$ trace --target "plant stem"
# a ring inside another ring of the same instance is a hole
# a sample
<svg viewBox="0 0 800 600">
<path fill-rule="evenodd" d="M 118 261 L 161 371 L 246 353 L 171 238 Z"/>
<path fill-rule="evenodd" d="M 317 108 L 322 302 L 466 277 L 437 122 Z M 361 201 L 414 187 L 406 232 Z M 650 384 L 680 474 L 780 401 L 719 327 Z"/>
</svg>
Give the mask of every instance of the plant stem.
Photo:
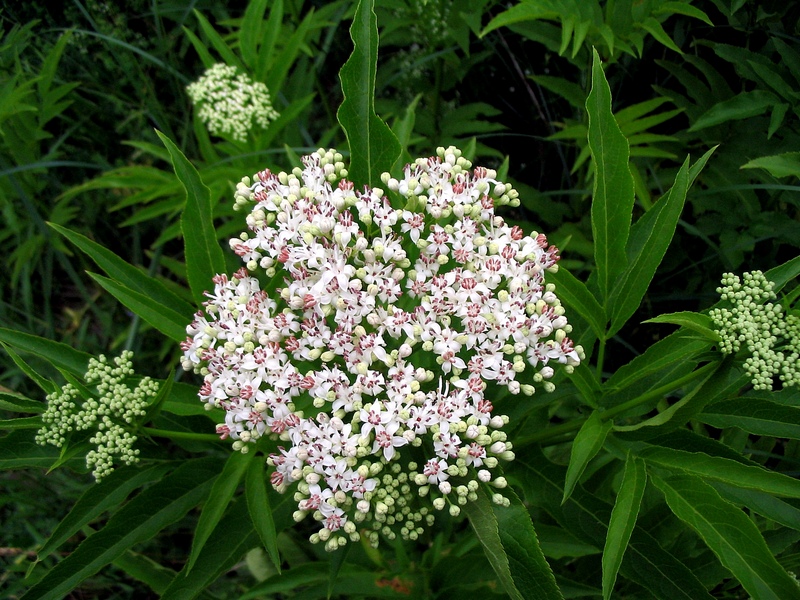
<svg viewBox="0 0 800 600">
<path fill-rule="evenodd" d="M 161 437 L 171 439 L 182 440 L 211 441 L 215 442 L 220 441 L 219 436 L 212 434 L 205 434 L 189 432 L 183 432 L 153 428 L 149 427 L 144 427 L 139 430 L 145 434 L 157 437 Z"/>
</svg>

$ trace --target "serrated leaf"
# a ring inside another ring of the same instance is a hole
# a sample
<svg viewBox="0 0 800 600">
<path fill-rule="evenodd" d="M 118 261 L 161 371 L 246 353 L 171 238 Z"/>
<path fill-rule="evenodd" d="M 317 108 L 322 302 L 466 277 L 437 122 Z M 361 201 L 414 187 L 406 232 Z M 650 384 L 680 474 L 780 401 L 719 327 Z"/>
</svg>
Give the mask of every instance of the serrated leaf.
<svg viewBox="0 0 800 600">
<path fill-rule="evenodd" d="M 623 557 L 635 525 L 643 496 L 647 477 L 644 461 L 628 453 L 626 460 L 623 478 L 610 518 L 602 559 L 602 588 L 604 600 L 608 600 L 611 595 Z"/>
<path fill-rule="evenodd" d="M 147 275 L 112 252 L 82 235 L 53 223 L 49 223 L 50 227 L 66 238 L 88 256 L 112 279 L 125 286 L 149 297 L 155 304 L 159 304 L 170 310 L 184 315 L 186 322 L 190 321 L 195 309 L 156 279 Z"/>
<path fill-rule="evenodd" d="M 545 510 L 565 529 L 583 541 L 597 547 L 603 547 L 607 535 L 607 525 L 611 511 L 611 506 L 594 495 L 577 486 L 567 502 L 562 505 L 563 490 L 562 486 L 565 476 L 565 468 L 551 463 L 540 453 L 531 450 L 523 457 L 518 456 L 506 471 L 507 475 L 520 483 L 524 489 L 526 501 Z M 634 527 L 630 542 L 619 571 L 622 576 L 642 586 L 659 600 L 711 600 L 711 596 L 690 569 L 674 556 L 663 549 L 653 537 L 640 527 Z"/>
<path fill-rule="evenodd" d="M 11 412 L 32 413 L 41 413 L 46 410 L 46 406 L 44 402 L 33 400 L 22 395 L 11 392 L 0 392 L 0 410 Z"/>
<path fill-rule="evenodd" d="M 278 573 L 281 573 L 281 562 L 277 544 L 277 533 L 268 496 L 264 469 L 265 463 L 262 458 L 251 462 L 246 473 L 245 490 L 248 511 L 255 530 L 259 537 L 262 545 Z"/>
<path fill-rule="evenodd" d="M 509 488 L 503 492 L 507 497 L 511 494 L 509 507 L 500 507 L 492 503 L 484 491 L 480 490 L 476 501 L 467 503 L 463 508 L 489 560 L 506 592 L 511 598 L 518 599 L 530 598 L 539 600 L 563 598 L 555 582 L 553 574 L 542 553 L 528 512 L 516 496 Z"/>
<path fill-rule="evenodd" d="M 566 270 L 560 268 L 554 273 L 548 274 L 548 278 L 556 285 L 560 299 L 568 306 L 586 320 L 598 338 L 604 338 L 606 322 L 605 312 L 603 308 L 585 284 L 576 278 Z"/>
<path fill-rule="evenodd" d="M 663 314 L 653 318 L 643 321 L 643 323 L 663 323 L 672 324 L 687 328 L 700 334 L 711 341 L 717 342 L 720 341 L 719 335 L 714 331 L 712 319 L 707 315 L 702 314 L 689 311 L 682 311 L 680 312 Z"/>
<path fill-rule="evenodd" d="M 143 491 L 114 514 L 104 528 L 87 538 L 69 555 L 55 566 L 23 596 L 24 600 L 48 599 L 60 600 L 84 580 L 97 572 L 134 545 L 149 539 L 165 527 L 181 518 L 205 498 L 220 467 L 219 461 L 214 458 L 203 458 L 186 461 L 172 473 Z"/>
<path fill-rule="evenodd" d="M 711 486 L 698 478 L 688 475 L 677 475 L 667 478 L 653 477 L 653 483 L 664 493 L 667 503 L 674 514 L 696 531 L 725 567 L 729 569 L 742 585 L 753 597 L 761 599 L 788 600 L 800 598 L 800 588 L 778 563 L 767 546 L 757 527 L 742 511 L 723 500 Z"/>
<path fill-rule="evenodd" d="M 225 272 L 225 259 L 221 248 L 217 240 L 212 218 L 212 208 L 210 190 L 202 181 L 198 172 L 173 142 L 161 132 L 156 132 L 169 152 L 175 172 L 186 192 L 186 202 L 181 218 L 181 229 L 184 239 L 187 278 L 195 301 L 199 306 L 205 300 L 204 291 L 213 288 L 212 277 Z"/>
<path fill-rule="evenodd" d="M 691 168 L 687 158 L 678 172 L 673 185 L 669 192 L 638 220 L 631 230 L 630 237 L 626 247 L 627 265 L 613 289 L 609 303 L 611 307 L 611 326 L 607 335 L 614 335 L 636 311 L 660 264 L 674 235 L 691 183 L 710 157 L 714 149 L 707 151 Z"/>
<path fill-rule="evenodd" d="M 599 411 L 594 411 L 583 424 L 574 439 L 566 475 L 562 503 L 568 499 L 574 488 L 590 461 L 602 447 L 606 437 L 613 424 L 611 421 L 603 421 Z"/>
<path fill-rule="evenodd" d="M 196 527 L 190 555 L 184 570 L 187 574 L 192 570 L 199 555 L 208 539 L 216 528 L 229 505 L 250 463 L 255 456 L 255 452 L 244 454 L 240 452 L 233 452 L 229 457 L 221 473 L 215 480 L 208 500 L 204 505 Z"/>
<path fill-rule="evenodd" d="M 350 32 L 354 45 L 354 51 L 339 72 L 344 98 L 337 113 L 337 118 L 347 137 L 351 160 L 348 178 L 359 187 L 366 185 L 374 187 L 380 184 L 380 175 L 391 169 L 401 152 L 400 143 L 386 123 L 375 113 L 374 104 L 375 83 L 378 48 L 378 35 L 377 20 L 372 5 L 374 0 L 359 0 Z"/>
<path fill-rule="evenodd" d="M 161 600 L 188 600 L 194 598 L 234 565 L 243 558 L 246 552 L 257 544 L 257 536 L 253 530 L 244 505 L 244 498 L 240 497 L 230 508 L 215 528 L 203 550 L 197 558 L 193 569 L 189 571 L 187 565 L 174 579 L 161 596 Z"/>
<path fill-rule="evenodd" d="M 723 498 L 732 503 L 745 506 L 754 512 L 785 526 L 800 531 L 800 510 L 787 502 L 766 493 L 752 490 L 747 490 L 719 482 L 710 482 Z"/>
<path fill-rule="evenodd" d="M 593 195 L 591 209 L 595 259 L 597 267 L 597 279 L 602 300 L 601 304 L 605 306 L 615 282 L 627 266 L 626 248 L 631 225 L 631 218 L 634 199 L 634 182 L 629 166 L 629 146 L 616 121 L 611 110 L 611 94 L 597 51 L 593 49 L 592 87 L 586 103 L 589 122 L 588 137 L 590 150 L 595 168 Z"/>
<path fill-rule="evenodd" d="M 759 466 L 745 464 L 726 458 L 711 456 L 702 452 L 693 452 L 657 446 L 649 446 L 637 452 L 640 457 L 650 464 L 675 470 L 681 473 L 687 473 L 712 480 L 719 481 L 747 489 L 752 489 L 790 498 L 800 498 L 800 481 L 781 473 L 770 471 Z"/>
<path fill-rule="evenodd" d="M 42 425 L 42 418 L 39 416 L 34 416 L 30 417 L 21 417 L 10 419 L 6 419 L 0 420 L 0 430 L 40 429 Z"/>
<path fill-rule="evenodd" d="M 88 488 L 38 551 L 38 559 L 42 560 L 58 548 L 67 540 L 105 512 L 114 508 L 126 499 L 132 492 L 154 481 L 160 480 L 172 467 L 168 463 L 144 468 L 130 467 L 117 468 L 100 482 Z"/>
<path fill-rule="evenodd" d="M 695 418 L 699 421 L 718 428 L 737 427 L 751 434 L 783 438 L 800 439 L 800 408 L 779 404 L 765 400 L 753 398 L 737 398 L 714 403 L 706 407 L 704 411 Z"/>
<path fill-rule="evenodd" d="M 65 344 L 30 334 L 0 327 L 0 341 L 14 348 L 43 358 L 58 368 L 81 377 L 85 374 L 91 355 L 73 348 Z"/>
<path fill-rule="evenodd" d="M 92 279 L 134 313 L 138 315 L 157 330 L 172 340 L 178 342 L 183 341 L 186 337 L 186 327 L 189 323 L 185 316 L 153 301 L 151 297 L 140 293 L 123 285 L 118 282 L 94 273 L 86 272 Z"/>
<path fill-rule="evenodd" d="M 767 170 L 770 174 L 777 178 L 791 176 L 800 177 L 800 152 L 788 152 L 783 154 L 760 157 L 752 160 L 739 167 L 742 169 L 752 169 L 759 168 Z"/>
<path fill-rule="evenodd" d="M 658 21 L 654 17 L 649 17 L 643 22 L 636 25 L 640 27 L 652 35 L 660 43 L 670 49 L 680 54 L 683 54 L 680 49 L 669 36 Z"/>
</svg>

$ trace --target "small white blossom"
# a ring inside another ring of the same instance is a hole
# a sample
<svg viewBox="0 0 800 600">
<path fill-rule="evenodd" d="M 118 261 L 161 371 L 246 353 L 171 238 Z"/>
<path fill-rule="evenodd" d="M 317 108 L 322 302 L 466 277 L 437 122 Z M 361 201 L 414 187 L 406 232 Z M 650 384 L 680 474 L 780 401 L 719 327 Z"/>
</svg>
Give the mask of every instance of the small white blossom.
<svg viewBox="0 0 800 600">
<path fill-rule="evenodd" d="M 278 451 L 269 457 L 271 483 L 280 492 L 297 485 L 298 519 L 310 513 L 323 527 L 312 539 L 335 549 L 347 541 L 352 524 L 374 545 L 380 536 L 417 539 L 430 524 L 430 508 L 449 506 L 453 514 L 467 501 L 466 485 L 505 481 L 492 472 L 501 460 L 513 460 L 512 446 L 500 430 L 509 420 L 495 413 L 492 401 L 504 387 L 509 393 L 531 395 L 535 385 L 550 391 L 554 365 L 577 366 L 584 354 L 567 336 L 570 329 L 553 285 L 545 281 L 546 272 L 557 270 L 558 252 L 539 232 L 529 236 L 494 213 L 497 206 L 518 204 L 516 192 L 487 168 L 475 168 L 452 147 L 406 166 L 401 180 L 383 175 L 390 195 L 377 188 L 356 190 L 338 153 L 322 150 L 303 158 L 303 167 L 273 175 L 268 169 L 242 181 L 235 191 L 235 208 L 249 208 L 248 230 L 229 244 L 245 265 L 231 277 L 217 275 L 204 307 L 187 329 L 182 366 L 205 377 L 198 396 L 210 406 L 225 409 L 225 420 L 216 431 L 243 451 L 266 435 L 282 440 Z M 254 272 L 283 280 L 268 296 Z M 425 458 L 420 469 L 411 457 Z"/>
<path fill-rule="evenodd" d="M 206 70 L 197 81 L 187 86 L 187 91 L 198 113 L 198 118 L 205 124 L 212 135 L 228 135 L 237 141 L 246 142 L 248 132 L 256 125 L 264 129 L 279 116 L 272 106 L 269 91 L 263 82 L 254 82 L 245 74 L 238 72 L 236 67 L 218 63 Z"/>
</svg>

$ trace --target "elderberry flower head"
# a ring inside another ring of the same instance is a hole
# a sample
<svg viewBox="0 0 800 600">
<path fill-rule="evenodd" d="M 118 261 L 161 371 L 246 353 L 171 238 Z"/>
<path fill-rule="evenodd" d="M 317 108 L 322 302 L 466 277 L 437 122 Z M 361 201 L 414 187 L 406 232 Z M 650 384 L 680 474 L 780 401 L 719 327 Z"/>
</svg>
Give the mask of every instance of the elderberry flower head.
<svg viewBox="0 0 800 600">
<path fill-rule="evenodd" d="M 245 142 L 248 134 L 255 124 L 264 129 L 279 116 L 272 106 L 269 91 L 264 83 L 252 81 L 246 74 L 238 72 L 236 67 L 218 63 L 206 71 L 197 81 L 187 86 L 187 91 L 194 105 L 198 110 L 198 117 L 205 123 L 211 135 L 230 135 L 234 140 Z"/>
<path fill-rule="evenodd" d="M 503 392 L 531 396 L 537 387 L 551 391 L 555 365 L 569 372 L 583 359 L 583 350 L 571 342 L 565 311 L 545 273 L 557 270 L 558 252 L 541 233 L 526 234 L 494 213 L 497 206 L 518 204 L 517 193 L 488 168 L 475 168 L 452 146 L 406 166 L 402 178 L 382 177 L 390 195 L 378 188 L 357 190 L 349 180 L 341 155 L 324 149 L 303 158 L 303 168 L 274 174 L 267 170 L 242 180 L 235 193 L 235 207 L 248 209 L 248 231 L 229 243 L 246 265 L 231 277 L 217 275 L 204 307 L 187 329 L 182 366 L 205 377 L 199 395 L 209 408 L 223 407 L 226 420 L 216 428 L 221 437 L 234 439 L 233 447 L 244 452 L 262 436 L 277 436 L 284 444 L 270 458 L 272 486 L 283 492 L 296 483 L 297 519 L 310 515 L 323 526 L 311 539 L 332 550 L 363 535 L 376 546 L 379 536 L 417 539 L 433 522 L 436 509 L 455 515 L 484 485 L 492 485 L 494 502 L 508 503 L 500 491 L 507 483 L 494 471 L 501 460 L 513 460 L 512 444 L 502 430 L 509 418 L 494 413 L 493 401 Z M 258 274 L 274 282 L 263 289 Z"/>
<path fill-rule="evenodd" d="M 720 339 L 720 350 L 725 354 L 734 354 L 744 348 L 749 355 L 745 361 L 745 367 L 756 390 L 772 390 L 774 376 L 778 376 L 784 386 L 798 385 L 800 381 L 800 318 L 794 314 L 785 314 L 782 306 L 775 302 L 774 284 L 768 280 L 760 270 L 744 273 L 742 280 L 732 273 L 726 273 L 722 279 L 722 286 L 716 289 L 726 306 L 710 310 L 710 314 Z"/>
<path fill-rule="evenodd" d="M 43 424 L 36 436 L 36 442 L 41 445 L 50 444 L 61 447 L 79 432 L 91 430 L 95 433 L 88 440 L 95 447 L 86 454 L 86 463 L 97 481 L 111 473 L 115 459 L 127 465 L 138 462 L 139 450 L 132 447 L 138 439 L 133 433 L 137 420 L 144 415 L 151 401 L 156 396 L 159 385 L 146 376 L 132 390 L 124 381 L 134 374 L 131 360 L 133 352 L 125 351 L 110 364 L 104 355 L 90 359 L 84 378 L 86 385 L 94 385 L 94 391 L 68 382 L 58 391 L 47 396 L 47 408 L 42 417 Z"/>
</svg>

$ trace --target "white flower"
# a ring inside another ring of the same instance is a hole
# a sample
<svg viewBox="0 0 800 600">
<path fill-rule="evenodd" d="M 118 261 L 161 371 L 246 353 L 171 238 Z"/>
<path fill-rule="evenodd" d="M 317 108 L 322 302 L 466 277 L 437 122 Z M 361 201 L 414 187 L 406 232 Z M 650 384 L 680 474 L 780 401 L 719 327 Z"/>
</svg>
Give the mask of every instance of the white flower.
<svg viewBox="0 0 800 600">
<path fill-rule="evenodd" d="M 242 142 L 246 141 L 248 132 L 256 125 L 265 128 L 279 116 L 272 106 L 269 91 L 262 82 L 254 82 L 246 75 L 237 71 L 236 67 L 218 63 L 206 71 L 197 81 L 187 86 L 187 92 L 198 111 L 198 118 L 205 123 L 212 135 L 229 135 L 234 139 Z"/>
<path fill-rule="evenodd" d="M 567 336 L 570 328 L 553 286 L 545 281 L 546 272 L 556 268 L 557 252 L 540 233 L 529 237 L 494 213 L 497 206 L 516 203 L 516 192 L 488 169 L 474 168 L 454 148 L 442 149 L 434 156 L 408 164 L 401 179 L 383 176 L 391 196 L 377 188 L 358 190 L 347 178 L 342 156 L 322 149 L 302 159 L 303 167 L 278 175 L 266 170 L 241 181 L 235 192 L 236 209 L 249 207 L 248 230 L 229 244 L 246 265 L 231 277 L 217 276 L 204 308 L 187 328 L 183 366 L 204 375 L 200 398 L 227 411 L 218 433 L 242 447 L 268 435 L 288 444 L 270 457 L 271 482 L 281 493 L 296 483 L 297 519 L 310 512 L 324 526 L 318 537 L 330 549 L 342 545 L 356 522 L 373 545 L 380 535 L 416 538 L 424 529 L 383 524 L 427 521 L 420 509 L 446 505 L 442 496 L 458 488 L 447 479 L 456 475 L 475 485 L 497 479 L 490 470 L 514 456 L 502 438 L 486 432 L 503 427 L 508 420 L 494 413 L 493 399 L 503 387 L 511 393 L 533 393 L 535 383 L 550 390 L 554 364 L 578 365 L 583 353 Z M 263 281 L 277 278 L 278 287 L 268 295 L 253 272 L 265 270 Z M 411 456 L 421 458 L 421 470 Z"/>
</svg>

